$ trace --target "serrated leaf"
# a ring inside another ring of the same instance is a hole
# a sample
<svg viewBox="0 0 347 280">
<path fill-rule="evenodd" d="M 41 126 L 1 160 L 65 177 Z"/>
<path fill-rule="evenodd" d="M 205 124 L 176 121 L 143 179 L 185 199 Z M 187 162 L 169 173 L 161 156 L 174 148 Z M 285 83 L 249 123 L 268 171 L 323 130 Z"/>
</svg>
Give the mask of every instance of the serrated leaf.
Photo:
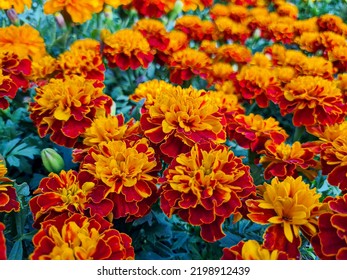
<svg viewBox="0 0 347 280">
<path fill-rule="evenodd" d="M 9 165 L 15 167 L 19 167 L 20 165 L 20 161 L 17 157 L 13 155 L 10 155 L 6 157 L 6 160 Z"/>
</svg>

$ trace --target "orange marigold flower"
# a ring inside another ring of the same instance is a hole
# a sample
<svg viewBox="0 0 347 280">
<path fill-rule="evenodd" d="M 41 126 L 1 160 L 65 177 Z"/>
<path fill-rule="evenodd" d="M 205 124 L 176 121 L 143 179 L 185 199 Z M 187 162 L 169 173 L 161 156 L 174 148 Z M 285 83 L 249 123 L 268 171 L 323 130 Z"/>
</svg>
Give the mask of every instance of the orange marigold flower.
<svg viewBox="0 0 347 280">
<path fill-rule="evenodd" d="M 245 241 L 241 241 L 236 245 L 229 248 L 223 248 L 223 255 L 220 260 L 287 260 L 291 259 L 286 252 L 277 250 L 270 250 L 264 247 L 264 245 L 260 245 L 257 241 L 253 240 Z"/>
<path fill-rule="evenodd" d="M 126 6 L 131 4 L 132 2 L 132 0 L 104 0 L 105 4 L 108 5 L 109 5 L 116 9 L 120 6 Z"/>
<path fill-rule="evenodd" d="M 7 172 L 7 169 L 5 165 L 3 160 L 0 160 L 0 212 L 8 212 L 6 213 L 13 211 L 18 212 L 20 209 L 20 205 L 18 201 L 16 199 L 17 195 L 16 194 L 16 190 L 13 186 L 13 181 L 5 176 Z"/>
<path fill-rule="evenodd" d="M 145 18 L 137 21 L 133 27 L 133 29 L 141 32 L 143 36 L 147 39 L 148 42 L 151 47 L 159 50 L 162 51 L 166 50 L 170 42 L 169 36 L 168 32 L 167 32 L 164 24 L 160 21 L 156 19 Z"/>
<path fill-rule="evenodd" d="M 19 14 L 24 12 L 25 8 L 26 7 L 30 9 L 32 4 L 32 0 L 2 0 L 0 4 L 0 9 L 10 9 L 12 8 Z"/>
<path fill-rule="evenodd" d="M 320 33 L 321 38 L 321 42 L 324 50 L 325 50 L 323 54 L 324 54 L 332 50 L 336 47 L 341 46 L 347 46 L 346 38 L 342 35 L 337 34 L 331 31 L 325 31 Z"/>
<path fill-rule="evenodd" d="M 276 11 L 279 16 L 284 17 L 288 17 L 293 19 L 297 19 L 299 14 L 298 7 L 291 3 L 282 2 L 284 3 L 280 3 L 276 8 Z"/>
<path fill-rule="evenodd" d="M 30 80 L 35 82 L 39 84 L 47 82 L 51 77 L 52 76 L 54 76 L 54 73 L 57 69 L 57 60 L 51 56 L 47 55 L 37 60 L 32 61 L 31 66 L 31 70 Z"/>
<path fill-rule="evenodd" d="M 194 10 L 194 11 L 198 9 L 201 11 L 205 9 L 206 8 L 211 6 L 213 2 L 213 0 L 181 0 L 181 1 L 183 5 L 182 9 L 185 13 L 186 12 L 190 10 Z"/>
<path fill-rule="evenodd" d="M 285 44 L 291 44 L 293 41 L 295 37 L 295 32 L 293 24 L 296 21 L 290 18 L 286 17 L 284 18 L 280 18 L 275 21 L 270 23 L 268 27 L 268 30 L 270 38 L 276 42 L 282 42 Z"/>
<path fill-rule="evenodd" d="M 341 136 L 347 137 L 347 122 L 345 119 L 345 121 L 339 124 L 327 125 L 329 126 L 316 125 L 308 127 L 306 127 L 307 132 L 319 138 L 319 141 L 322 143 L 332 142 L 336 139 Z"/>
<path fill-rule="evenodd" d="M 134 249 L 132 245 L 132 240 L 129 236 L 114 229 L 112 224 L 108 222 L 98 215 L 90 218 L 77 213 L 68 218 L 60 216 L 53 220 L 44 221 L 41 225 L 41 229 L 37 232 L 33 238 L 34 250 L 32 254 L 30 254 L 29 259 L 34 260 L 129 260 L 134 259 Z"/>
<path fill-rule="evenodd" d="M 311 239 L 311 243 L 315 252 L 320 259 L 325 260 L 347 260 L 347 215 L 347 194 L 340 197 L 332 198 L 328 201 L 328 204 L 330 211 L 326 213 L 321 214 L 318 219 L 318 233 Z"/>
<path fill-rule="evenodd" d="M 17 54 L 21 58 L 30 58 L 34 60 L 42 57 L 46 55 L 46 50 L 44 41 L 39 32 L 35 29 L 29 25 L 26 24 L 19 27 L 13 25 L 6 27 L 0 28 L 0 49 L 9 50 Z"/>
<path fill-rule="evenodd" d="M 168 63 L 168 59 L 175 53 L 179 51 L 187 48 L 189 44 L 188 36 L 184 32 L 177 30 L 173 30 L 169 32 L 169 44 L 167 48 L 162 52 L 158 50 L 157 53 L 157 57 L 159 60 L 160 65 L 164 65 Z"/>
<path fill-rule="evenodd" d="M 246 204 L 250 213 L 247 216 L 254 222 L 261 224 L 273 224 L 282 227 L 285 238 L 291 243 L 297 238 L 301 239 L 299 232 L 303 232 L 307 236 L 313 236 L 317 231 L 317 218 L 321 212 L 322 203 L 319 200 L 321 195 L 317 193 L 315 188 L 311 189 L 309 185 L 304 182 L 301 177 L 295 178 L 288 176 L 281 182 L 277 177 L 273 178 L 270 183 L 266 183 L 258 187 L 260 194 L 259 199 L 247 199 Z"/>
<path fill-rule="evenodd" d="M 240 92 L 243 98 L 247 100 L 251 100 L 255 99 L 259 107 L 264 108 L 269 107 L 269 101 L 282 92 L 279 81 L 278 81 L 274 71 L 257 66 L 251 66 L 244 66 L 234 80 L 235 84 L 236 91 Z"/>
<path fill-rule="evenodd" d="M 38 132 L 41 138 L 51 133 L 50 139 L 57 144 L 72 148 L 77 141 L 79 137 L 91 124 L 93 119 L 101 115 L 109 114 L 112 104 L 112 99 L 103 93 L 101 84 L 95 84 L 94 81 L 84 79 L 83 77 L 74 76 L 72 77 L 67 77 L 66 80 L 56 79 L 51 79 L 48 84 L 36 89 L 37 93 L 33 101 L 30 105 L 30 117 L 38 128 Z"/>
<path fill-rule="evenodd" d="M 45 2 L 43 9 L 45 14 L 53 14 L 61 11 L 66 12 L 74 23 L 79 23 L 81 24 L 91 19 L 93 14 L 101 12 L 103 8 L 104 4 L 104 0 L 89 1 L 77 0 L 73 1 L 67 0 L 49 0 Z"/>
<path fill-rule="evenodd" d="M 220 3 L 216 3 L 211 7 L 209 11 L 210 17 L 214 20 L 219 17 L 229 17 L 230 11 L 228 8 L 228 6 Z"/>
<path fill-rule="evenodd" d="M 219 111 L 218 106 L 205 90 L 197 90 L 192 87 L 184 89 L 178 86 L 173 88 L 168 88 L 158 93 L 152 106 L 142 114 L 140 121 L 142 130 L 144 131 L 144 135 L 152 142 L 160 146 L 160 150 L 164 157 L 168 162 L 181 153 L 188 152 L 195 143 L 206 141 L 212 141 L 218 143 L 222 143 L 226 141 L 225 124 L 225 118 Z"/>
<path fill-rule="evenodd" d="M 142 99 L 145 99 L 144 106 L 145 109 L 149 109 L 154 103 L 157 96 L 161 91 L 164 91 L 168 89 L 172 90 L 174 87 L 173 85 L 169 83 L 162 80 L 161 80 L 153 79 L 155 80 L 150 80 L 139 84 L 135 90 L 134 93 L 129 96 L 129 99 L 138 102 Z"/>
<path fill-rule="evenodd" d="M 318 32 L 317 19 L 317 17 L 310 17 L 312 18 L 298 20 L 293 23 L 295 31 L 296 34 L 301 35 L 306 32 L 310 33 L 313 32 Z"/>
<path fill-rule="evenodd" d="M 208 55 L 201 51 L 190 48 L 187 48 L 180 51 L 173 53 L 171 57 L 169 57 L 168 64 L 170 71 L 170 80 L 172 83 L 181 84 L 185 81 L 190 80 L 195 74 L 203 78 L 206 78 L 212 64 L 212 60 Z"/>
<path fill-rule="evenodd" d="M 279 105 L 282 116 L 292 113 L 294 126 L 310 126 L 315 124 L 330 125 L 337 123 L 341 123 L 344 119 L 346 115 L 346 105 L 343 101 L 343 97 L 341 92 L 333 81 L 326 80 L 320 77 L 304 76 L 300 76 L 287 83 L 283 90 L 283 94 L 280 95 L 275 102 Z"/>
<path fill-rule="evenodd" d="M 242 45 L 236 44 L 227 44 L 220 46 L 217 50 L 217 51 L 215 59 L 217 61 L 221 60 L 227 63 L 232 62 L 234 62 L 238 64 L 245 64 L 251 61 L 252 57 L 252 54 L 250 50 L 246 47 Z"/>
<path fill-rule="evenodd" d="M 280 126 L 278 121 L 272 117 L 265 119 L 260 115 L 256 115 L 252 113 L 249 115 L 240 114 L 234 117 L 233 122 L 228 122 L 227 126 L 227 130 L 229 139 L 235 139 L 238 144 L 242 147 L 246 149 L 250 149 L 254 152 L 260 151 L 265 148 L 265 143 L 270 140 L 272 142 L 279 144 L 283 143 L 288 137 L 288 135 L 284 129 Z"/>
<path fill-rule="evenodd" d="M 342 18 L 338 16 L 331 14 L 326 14 L 319 16 L 317 19 L 317 26 L 319 27 L 319 31 L 323 32 L 324 31 L 329 31 L 333 32 L 337 34 L 343 35 L 344 31 L 344 26 L 343 28 L 344 23 Z"/>
<path fill-rule="evenodd" d="M 242 206 L 241 200 L 253 194 L 255 190 L 252 177 L 250 175 L 248 166 L 243 165 L 241 159 L 235 156 L 232 151 L 223 145 L 216 145 L 208 143 L 193 146 L 190 152 L 180 155 L 172 161 L 161 179 L 161 197 L 160 204 L 161 208 L 166 215 L 170 217 L 174 214 L 178 214 L 184 221 L 196 226 L 200 226 L 201 230 L 200 234 L 203 239 L 208 242 L 214 242 L 225 236 L 222 229 L 222 225 L 227 218 L 234 214 L 239 213 L 238 209 Z"/>
<path fill-rule="evenodd" d="M 300 142 L 296 141 L 291 145 L 283 142 L 279 144 L 271 141 L 265 143 L 265 149 L 260 152 L 264 154 L 260 159 L 260 163 L 264 166 L 264 178 L 267 180 L 275 176 L 282 180 L 288 176 L 298 177 L 298 172 L 302 173 L 310 179 L 313 179 L 317 175 L 317 171 L 314 169 L 317 167 L 317 163 L 314 159 L 315 153 L 309 148 L 303 147 Z"/>
<path fill-rule="evenodd" d="M 12 99 L 14 98 L 19 88 L 21 88 L 25 90 L 29 87 L 29 83 L 28 79 L 31 72 L 31 61 L 25 58 L 20 58 L 18 55 L 11 51 L 0 51 L 0 109 L 5 109 L 9 106 L 9 102 L 5 97 Z"/>
<path fill-rule="evenodd" d="M 253 55 L 251 60 L 249 63 L 250 65 L 254 65 L 265 68 L 270 69 L 271 69 L 273 65 L 272 64 L 270 57 L 267 55 L 266 54 L 257 52 Z"/>
<path fill-rule="evenodd" d="M 94 146 L 90 149 L 81 166 L 81 169 L 91 174 L 105 186 L 105 195 L 114 202 L 113 214 L 115 218 L 126 217 L 128 221 L 145 216 L 150 211 L 151 207 L 158 199 L 158 191 L 156 186 L 157 180 L 157 173 L 161 167 L 156 157 L 155 150 L 149 146 L 149 141 L 145 138 L 135 141 L 130 141 L 112 140 L 108 142 L 101 142 L 98 146 Z"/>
<path fill-rule="evenodd" d="M 230 3 L 226 6 L 229 11 L 228 17 L 235 21 L 236 22 L 242 23 L 246 23 L 248 19 L 249 15 L 249 11 L 246 7 L 239 5 L 237 5 Z"/>
<path fill-rule="evenodd" d="M 290 81 L 298 76 L 298 72 L 294 67 L 288 66 L 276 66 L 273 70 L 278 80 L 279 81 L 280 81 L 282 86 L 290 82 Z"/>
<path fill-rule="evenodd" d="M 343 95 L 346 104 L 347 102 L 347 73 L 337 74 L 337 79 L 335 80 L 337 84 L 337 86 L 341 91 Z"/>
<path fill-rule="evenodd" d="M 213 63 L 211 68 L 208 74 L 207 75 L 208 86 L 211 86 L 218 83 L 218 84 L 222 84 L 224 82 L 228 80 L 233 80 L 236 75 L 236 73 L 234 69 L 231 64 L 224 62 L 215 62 L 217 63 Z"/>
<path fill-rule="evenodd" d="M 309 52 L 314 53 L 321 49 L 322 49 L 321 35 L 320 32 L 304 32 L 299 36 L 298 36 L 294 39 L 294 43 L 298 44 L 301 50 L 304 50 Z"/>
<path fill-rule="evenodd" d="M 314 57 L 307 57 L 304 59 L 297 65 L 296 70 L 298 70 L 298 74 L 302 76 L 317 76 L 321 77 L 325 79 L 331 80 L 334 78 L 335 70 L 333 66 L 332 62 L 329 61 L 322 57 L 312 56 Z"/>
<path fill-rule="evenodd" d="M 216 26 L 217 31 L 221 34 L 219 37 L 226 41 L 227 40 L 232 40 L 240 43 L 241 44 L 245 44 L 245 41 L 249 38 L 251 34 L 251 30 L 244 24 L 236 22 L 231 19 L 227 17 L 219 17 L 214 21 Z"/>
<path fill-rule="evenodd" d="M 187 34 L 189 38 L 196 41 L 209 40 L 215 40 L 217 37 L 214 23 L 210 21 L 206 20 L 202 20 L 199 16 L 193 15 L 184 15 L 176 20 L 175 25 L 175 29 L 183 32 Z"/>
<path fill-rule="evenodd" d="M 103 54 L 107 60 L 109 67 L 118 67 L 122 70 L 126 70 L 130 67 L 131 69 L 135 69 L 141 66 L 147 68 L 149 63 L 153 61 L 154 57 L 154 53 L 145 37 L 139 31 L 127 29 L 123 29 L 112 34 L 108 34 L 105 32 L 103 40 L 104 45 Z"/>
<path fill-rule="evenodd" d="M 103 217 L 109 215 L 113 208 L 113 202 L 99 194 L 103 192 L 103 187 L 98 187 L 95 180 L 91 177 L 89 173 L 83 172 L 78 173 L 73 170 L 66 171 L 62 170 L 60 174 L 50 173 L 48 177 L 41 180 L 39 186 L 34 192 L 35 196 L 28 202 L 34 218 L 34 226 L 39 228 L 40 223 L 45 220 L 50 220 L 63 213 L 67 214 L 70 216 L 74 213 L 79 213 L 90 217 L 98 214 Z"/>
<path fill-rule="evenodd" d="M 7 259 L 6 250 L 6 241 L 4 233 L 5 227 L 5 225 L 4 224 L 0 222 L 0 260 L 5 260 Z"/>
<path fill-rule="evenodd" d="M 57 72 L 56 78 L 62 78 L 75 75 L 83 77 L 87 79 L 103 81 L 104 79 L 105 66 L 103 63 L 100 51 L 97 46 L 89 47 L 83 47 L 82 43 L 75 42 L 75 44 L 71 46 L 71 49 L 59 55 L 58 59 L 56 61 Z"/>
<path fill-rule="evenodd" d="M 174 8 L 176 0 L 132 0 L 132 4 L 140 15 L 142 16 L 146 16 L 152 18 L 159 18 L 168 13 Z"/>
<path fill-rule="evenodd" d="M 229 123 L 233 121 L 235 116 L 245 113 L 245 110 L 243 106 L 239 104 L 238 96 L 232 93 L 228 93 L 222 90 L 217 90 L 219 91 L 209 91 L 210 97 L 210 98 L 214 100 L 218 106 L 221 113 L 225 116 L 227 123 Z"/>
<path fill-rule="evenodd" d="M 206 40 L 202 40 L 199 47 L 199 50 L 204 52 L 210 56 L 211 57 L 215 56 L 215 55 L 217 52 L 218 48 L 217 46 L 217 42 L 215 41 Z"/>
<path fill-rule="evenodd" d="M 347 65 L 347 53 L 346 55 L 347 50 L 347 46 L 338 46 L 334 48 L 331 51 L 327 52 L 328 59 L 332 62 L 338 73 L 342 73 L 345 72 Z"/>
<path fill-rule="evenodd" d="M 119 114 L 114 116 L 109 115 L 107 116 L 99 116 L 95 118 L 89 127 L 85 131 L 81 136 L 83 139 L 83 143 L 73 150 L 73 158 L 74 162 L 81 162 L 86 154 L 90 147 L 99 145 L 102 142 L 107 142 L 113 140 L 138 139 L 140 134 L 140 126 L 139 122 L 132 119 L 125 123 L 124 115 Z"/>
<path fill-rule="evenodd" d="M 321 148 L 322 148 L 321 154 L 322 172 L 323 175 L 328 175 L 327 179 L 330 184 L 339 187 L 343 192 L 347 192 L 347 141 L 346 132 L 332 141 L 325 144 L 322 144 Z"/>
</svg>

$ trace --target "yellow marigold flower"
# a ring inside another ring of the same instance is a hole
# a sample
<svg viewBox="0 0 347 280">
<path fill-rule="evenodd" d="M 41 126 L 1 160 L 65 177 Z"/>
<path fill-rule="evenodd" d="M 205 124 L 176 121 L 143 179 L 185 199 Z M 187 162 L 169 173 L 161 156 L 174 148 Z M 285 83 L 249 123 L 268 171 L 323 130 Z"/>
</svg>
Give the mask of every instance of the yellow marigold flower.
<svg viewBox="0 0 347 280">
<path fill-rule="evenodd" d="M 274 40 L 276 42 L 282 42 L 285 44 L 291 44 L 293 41 L 295 36 L 295 32 L 293 24 L 296 20 L 286 17 L 284 18 L 280 18 L 275 21 L 270 23 L 267 28 L 270 34 L 270 38 Z"/>
<path fill-rule="evenodd" d="M 41 137 L 51 134 L 50 139 L 57 144 L 72 147 L 76 142 L 78 138 L 92 122 L 95 117 L 109 113 L 113 100 L 102 92 L 103 85 L 97 83 L 93 80 L 87 80 L 82 77 L 74 76 L 68 77 L 64 80 L 58 79 L 51 79 L 48 84 L 36 89 L 37 93 L 34 101 L 30 105 L 30 117 L 38 128 L 38 132 Z"/>
<path fill-rule="evenodd" d="M 84 39 L 82 39 L 74 41 L 71 45 L 70 48 L 71 51 L 78 51 L 93 50 L 97 52 L 101 51 L 100 50 L 100 42 L 96 40 L 88 38 Z"/>
<path fill-rule="evenodd" d="M 229 17 L 230 11 L 226 5 L 218 3 L 216 3 L 210 8 L 209 12 L 212 19 L 214 20 L 219 17 Z"/>
<path fill-rule="evenodd" d="M 260 67 L 269 69 L 273 66 L 271 61 L 268 55 L 267 55 L 263 53 L 258 52 L 253 55 L 251 61 L 248 63 L 251 65 L 255 65 Z"/>
<path fill-rule="evenodd" d="M 343 36 L 330 31 L 325 31 L 320 33 L 322 45 L 327 51 L 331 51 L 332 50 L 336 47 L 341 46 L 347 46 L 346 38 Z"/>
<path fill-rule="evenodd" d="M 165 170 L 160 182 L 162 186 L 160 205 L 164 213 L 170 217 L 176 213 L 185 221 L 201 228 L 201 237 L 208 242 L 214 242 L 225 236 L 222 229 L 222 224 L 230 215 L 239 213 L 239 209 L 242 205 L 241 199 L 245 199 L 254 193 L 255 189 L 252 178 L 250 175 L 248 166 L 243 165 L 241 159 L 235 156 L 232 151 L 225 146 L 221 145 L 215 145 L 211 143 L 194 145 L 189 153 L 181 154 L 170 163 L 169 167 Z"/>
<path fill-rule="evenodd" d="M 91 174 L 104 185 L 105 193 L 104 195 L 111 199 L 115 205 L 113 212 L 114 218 L 126 217 L 128 221 L 142 217 L 148 213 L 152 205 L 158 199 L 157 178 L 157 171 L 161 168 L 153 148 L 149 146 L 149 141 L 145 138 L 137 140 L 126 139 L 124 140 L 112 140 L 108 142 L 102 142 L 97 146 L 93 146 L 88 152 L 81 165 L 81 169 Z"/>
<path fill-rule="evenodd" d="M 135 90 L 134 93 L 129 96 L 129 99 L 138 102 L 142 99 L 146 98 L 145 99 L 144 108 L 149 109 L 154 103 L 154 101 L 159 93 L 162 91 L 169 89 L 173 89 L 174 87 L 173 85 L 169 83 L 162 80 L 158 80 L 154 79 L 155 80 L 150 80 L 143 83 L 140 83 Z"/>
<path fill-rule="evenodd" d="M 91 218 L 76 213 L 70 217 L 60 216 L 57 218 L 42 223 L 41 228 L 33 237 L 34 251 L 29 257 L 32 260 L 130 260 L 134 259 L 134 249 L 132 246 L 132 241 L 129 236 L 114 229 L 112 224 L 103 219 L 99 214 Z"/>
<path fill-rule="evenodd" d="M 300 238 L 299 231 L 303 231 L 310 236 L 314 235 L 317 230 L 317 218 L 320 213 L 319 208 L 323 205 L 319 200 L 321 195 L 317 193 L 315 188 L 311 189 L 309 185 L 304 182 L 301 177 L 295 178 L 288 176 L 282 182 L 277 178 L 272 179 L 270 184 L 266 183 L 258 188 L 260 195 L 260 199 L 250 199 L 246 201 L 250 214 L 246 215 L 254 222 L 262 224 L 273 224 L 281 226 L 283 228 L 285 237 L 289 242 L 293 242 L 294 238 Z"/>
<path fill-rule="evenodd" d="M 32 0 L 2 0 L 0 4 L 0 9 L 7 9 L 14 8 L 15 11 L 19 14 L 24 12 L 25 8 L 25 6 L 30 9 L 32 4 Z"/>
<path fill-rule="evenodd" d="M 221 260 L 286 260 L 291 259 L 286 252 L 277 250 L 270 250 L 263 245 L 260 245 L 257 241 L 253 240 L 245 241 L 241 241 L 236 245 L 229 248 L 223 248 L 223 255 Z"/>
<path fill-rule="evenodd" d="M 336 84 L 337 82 L 337 87 L 340 89 L 346 99 L 347 97 L 347 73 L 342 73 L 344 74 L 339 74 L 337 77 Z"/>
<path fill-rule="evenodd" d="M 211 68 L 207 76 L 208 85 L 211 86 L 218 83 L 221 84 L 226 81 L 232 79 L 236 74 L 233 67 L 229 63 L 221 62 L 215 62 L 217 63 L 213 63 Z"/>
<path fill-rule="evenodd" d="M 147 68 L 149 63 L 154 59 L 154 53 L 145 37 L 139 31 L 128 29 L 122 29 L 113 34 L 109 34 L 105 31 L 102 37 L 104 44 L 103 54 L 107 60 L 110 67 L 118 67 L 122 70 L 126 70 L 130 67 L 131 69 L 135 69 L 141 66 Z"/>
<path fill-rule="evenodd" d="M 30 80 L 37 82 L 48 80 L 52 74 L 56 71 L 57 67 L 57 63 L 56 59 L 49 55 L 47 55 L 39 59 L 32 61 L 31 67 L 31 71 Z"/>
<path fill-rule="evenodd" d="M 182 9 L 185 13 L 186 12 L 190 10 L 192 10 L 194 11 L 198 9 L 201 11 L 205 9 L 207 7 L 211 6 L 213 2 L 212 0 L 181 0 L 181 1 L 183 5 Z"/>
<path fill-rule="evenodd" d="M 45 44 L 43 39 L 40 35 L 38 31 L 29 25 L 26 24 L 22 26 L 12 26 L 0 28 L 0 49 L 10 50 L 14 52 L 22 58 L 30 58 L 34 60 L 40 59 L 46 55 L 46 51 Z"/>
<path fill-rule="evenodd" d="M 105 4 L 108 5 L 109 5 L 116 9 L 120 6 L 124 6 L 129 5 L 132 3 L 132 0 L 104 0 Z"/>
<path fill-rule="evenodd" d="M 217 52 L 218 48 L 217 46 L 217 42 L 216 41 L 206 40 L 202 40 L 200 44 L 199 50 L 204 52 L 210 56 L 214 56 Z"/>
<path fill-rule="evenodd" d="M 295 32 L 300 35 L 306 32 L 318 32 L 317 17 L 310 17 L 312 18 L 302 20 L 298 20 L 293 23 L 294 25 Z"/>
<path fill-rule="evenodd" d="M 341 136 L 347 137 L 347 122 L 346 120 L 340 124 L 336 124 L 325 126 L 318 125 L 307 127 L 307 131 L 311 134 L 319 138 L 319 143 L 327 143 L 332 142 L 337 138 Z"/>
<path fill-rule="evenodd" d="M 48 0 L 44 5 L 43 9 L 45 14 L 53 14 L 57 12 L 64 11 L 70 16 L 73 22 L 78 23 L 83 23 L 92 18 L 93 13 L 98 13 L 102 11 L 104 4 L 104 0 L 87 1 L 81 0 L 69 1 L 71 0 Z"/>
<path fill-rule="evenodd" d="M 296 69 L 298 70 L 299 74 L 299 75 L 306 76 L 317 76 L 330 80 L 332 80 L 335 73 L 332 62 L 329 61 L 322 57 L 312 56 L 314 57 L 307 57 L 304 59 L 297 65 Z"/>
<path fill-rule="evenodd" d="M 281 17 L 289 17 L 293 19 L 297 19 L 299 14 L 298 7 L 291 3 L 282 3 L 277 6 L 276 11 Z"/>
<path fill-rule="evenodd" d="M 201 51 L 190 48 L 187 48 L 182 50 L 172 54 L 172 55 L 169 59 L 168 63 L 170 68 L 170 81 L 177 84 L 181 84 L 185 81 L 189 80 L 195 75 L 202 76 L 200 77 L 205 78 L 212 64 L 212 59 L 208 55 Z"/>
<path fill-rule="evenodd" d="M 224 130 L 225 122 L 224 116 L 220 113 L 217 105 L 205 90 L 197 90 L 191 87 L 185 89 L 178 86 L 177 87 L 164 89 L 158 93 L 152 105 L 141 115 L 140 123 L 146 137 L 154 143 L 160 144 L 160 150 L 165 160 L 169 161 L 182 152 L 187 152 L 196 143 L 203 141 L 212 141 L 217 143 L 221 143 L 225 141 L 226 135 Z"/>
<path fill-rule="evenodd" d="M 298 71 L 294 70 L 296 69 L 290 66 L 276 66 L 273 70 L 277 78 L 282 84 L 286 84 L 288 83 L 293 79 L 298 76 Z"/>
<path fill-rule="evenodd" d="M 228 39 L 244 44 L 246 40 L 250 37 L 251 33 L 250 29 L 244 24 L 236 22 L 231 19 L 227 17 L 218 17 L 215 21 L 215 23 L 217 30 L 222 35 L 218 36 L 225 40 L 230 40 Z"/>
<path fill-rule="evenodd" d="M 215 61 L 217 61 L 221 60 L 228 63 L 228 62 L 232 62 L 240 64 L 245 64 L 251 61 L 252 55 L 251 51 L 245 46 L 237 44 L 224 44 L 219 47 L 216 54 Z"/>
</svg>

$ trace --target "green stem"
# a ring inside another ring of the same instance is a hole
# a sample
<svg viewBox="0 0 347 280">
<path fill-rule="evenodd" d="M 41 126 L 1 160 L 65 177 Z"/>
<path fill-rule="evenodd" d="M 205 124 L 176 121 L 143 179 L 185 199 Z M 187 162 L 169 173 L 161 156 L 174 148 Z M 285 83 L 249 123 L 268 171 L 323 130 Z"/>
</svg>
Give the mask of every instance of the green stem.
<svg viewBox="0 0 347 280">
<path fill-rule="evenodd" d="M 305 127 L 303 126 L 299 126 L 301 127 L 296 127 L 293 138 L 293 142 L 299 141 L 300 140 L 302 136 L 305 131 Z"/>
</svg>

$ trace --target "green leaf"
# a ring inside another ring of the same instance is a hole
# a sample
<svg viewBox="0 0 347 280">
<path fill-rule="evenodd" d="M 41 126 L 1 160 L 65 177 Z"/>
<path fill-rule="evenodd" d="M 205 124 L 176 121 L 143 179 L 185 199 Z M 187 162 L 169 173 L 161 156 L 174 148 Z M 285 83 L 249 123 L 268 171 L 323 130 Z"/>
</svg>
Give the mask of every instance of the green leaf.
<svg viewBox="0 0 347 280">
<path fill-rule="evenodd" d="M 8 259 L 11 260 L 22 260 L 23 258 L 23 247 L 22 240 L 17 240 L 14 244 L 8 256 Z"/>
</svg>

